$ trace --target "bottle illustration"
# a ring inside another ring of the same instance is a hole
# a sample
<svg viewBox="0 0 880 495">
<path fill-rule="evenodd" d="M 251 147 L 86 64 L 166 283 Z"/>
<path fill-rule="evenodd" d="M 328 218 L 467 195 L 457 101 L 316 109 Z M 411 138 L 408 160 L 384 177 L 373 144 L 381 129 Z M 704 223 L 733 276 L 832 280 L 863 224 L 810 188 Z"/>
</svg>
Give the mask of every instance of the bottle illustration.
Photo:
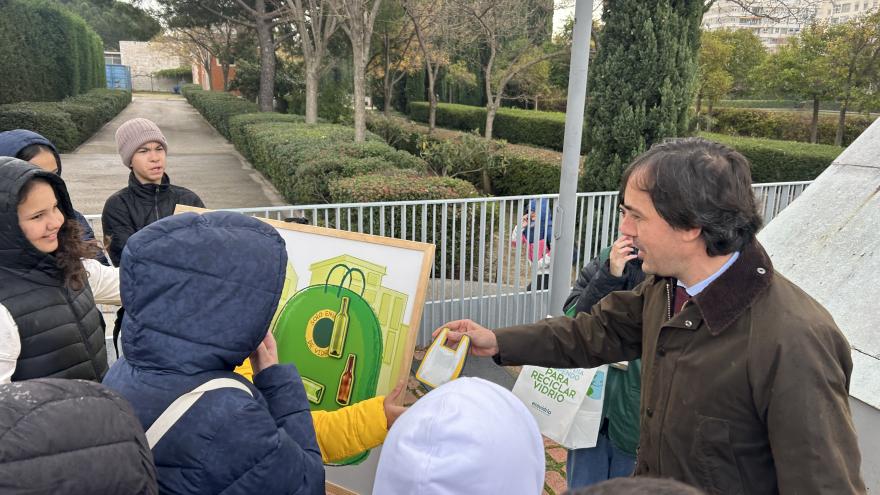
<svg viewBox="0 0 880 495">
<path fill-rule="evenodd" d="M 340 405 L 345 406 L 349 404 L 350 399 L 355 378 L 354 372 L 356 357 L 354 354 L 348 354 L 345 368 L 340 378 L 336 401 Z"/>
<path fill-rule="evenodd" d="M 334 319 L 328 353 L 330 357 L 339 358 L 343 355 L 343 350 L 347 334 L 349 323 L 349 317 L 348 313 L 349 305 L 349 297 L 343 296 L 340 308 Z"/>
</svg>

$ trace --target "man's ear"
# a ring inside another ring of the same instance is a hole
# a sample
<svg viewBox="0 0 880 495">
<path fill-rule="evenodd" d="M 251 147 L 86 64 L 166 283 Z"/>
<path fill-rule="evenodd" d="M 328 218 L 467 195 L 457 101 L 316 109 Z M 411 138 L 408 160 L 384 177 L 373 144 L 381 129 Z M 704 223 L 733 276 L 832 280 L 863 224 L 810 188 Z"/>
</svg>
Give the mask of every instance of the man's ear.
<svg viewBox="0 0 880 495">
<path fill-rule="evenodd" d="M 700 238 L 702 231 L 701 227 L 696 227 L 692 228 L 684 229 L 679 230 L 682 240 L 686 242 L 692 242 Z"/>
</svg>

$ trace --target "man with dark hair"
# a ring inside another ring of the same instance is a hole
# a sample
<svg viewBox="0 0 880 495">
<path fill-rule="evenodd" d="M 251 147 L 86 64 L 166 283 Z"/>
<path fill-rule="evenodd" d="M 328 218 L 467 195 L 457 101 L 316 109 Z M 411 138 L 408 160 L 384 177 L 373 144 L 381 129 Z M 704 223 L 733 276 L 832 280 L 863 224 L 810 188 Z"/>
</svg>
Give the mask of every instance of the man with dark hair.
<svg viewBox="0 0 880 495">
<path fill-rule="evenodd" d="M 527 364 L 551 367 L 593 367 L 607 363 L 642 358 L 641 429 L 636 475 L 674 478 L 713 493 L 773 494 L 778 493 L 866 493 L 859 473 L 860 456 L 848 402 L 848 391 L 852 366 L 850 346 L 826 309 L 776 271 L 755 236 L 761 224 L 753 193 L 748 161 L 740 154 L 721 145 L 701 139 L 682 139 L 659 144 L 635 160 L 624 173 L 621 203 L 626 213 L 619 231 L 632 238 L 648 278 L 632 291 L 611 293 L 586 313 L 491 331 L 467 319 L 447 323 L 451 342 L 469 334 L 472 354 L 492 357 L 501 365 Z"/>
</svg>

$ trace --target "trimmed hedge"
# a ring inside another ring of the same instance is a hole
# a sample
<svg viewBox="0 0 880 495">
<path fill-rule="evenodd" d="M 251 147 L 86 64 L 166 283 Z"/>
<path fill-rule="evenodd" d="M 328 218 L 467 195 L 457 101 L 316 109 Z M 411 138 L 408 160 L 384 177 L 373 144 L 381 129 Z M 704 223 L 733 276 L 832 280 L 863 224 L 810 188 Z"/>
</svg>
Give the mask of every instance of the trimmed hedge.
<svg viewBox="0 0 880 495">
<path fill-rule="evenodd" d="M 226 93 L 203 91 L 199 85 L 184 85 L 180 90 L 190 103 L 219 131 L 230 140 L 251 163 L 266 176 L 288 201 L 295 204 L 338 202 L 331 191 L 337 181 L 364 175 L 385 174 L 380 176 L 397 177 L 394 172 L 405 171 L 409 187 L 428 189 L 440 193 L 457 194 L 470 185 L 463 181 L 452 181 L 457 187 L 438 188 L 433 178 L 425 176 L 427 169 L 424 160 L 388 146 L 377 136 L 369 132 L 365 143 L 354 143 L 354 128 L 330 124 L 304 124 L 302 116 L 271 113 L 257 113 L 256 105 Z M 367 197 L 366 201 L 379 201 L 384 199 Z"/>
<path fill-rule="evenodd" d="M 700 133 L 702 137 L 724 144 L 740 152 L 750 161 L 752 168 L 752 181 L 756 183 L 813 180 L 834 161 L 844 148 L 818 144 L 809 144 L 757 138 L 735 137 L 712 133 Z"/>
<path fill-rule="evenodd" d="M 712 132 L 723 134 L 809 143 L 811 112 L 792 112 L 729 108 L 718 108 L 713 110 Z M 843 145 L 848 147 L 875 119 L 864 116 L 847 115 Z M 818 144 L 833 144 L 837 130 L 838 116 L 825 114 L 819 116 L 818 129 Z M 702 123 L 701 127 L 705 129 L 705 115 L 701 115 Z"/>
<path fill-rule="evenodd" d="M 244 133 L 251 125 L 274 122 L 285 123 L 304 123 L 305 119 L 303 116 L 290 114 L 282 114 L 274 112 L 265 112 L 261 113 L 253 113 L 236 115 L 229 118 L 229 126 L 230 140 L 243 156 L 250 161 L 253 161 L 250 148 L 248 147 L 249 141 Z"/>
<path fill-rule="evenodd" d="M 412 171 L 390 171 L 383 173 L 377 173 L 335 180 L 330 187 L 330 192 L 334 201 L 339 203 L 354 202 L 383 201 L 393 201 L 476 197 L 479 195 L 474 187 L 466 181 L 447 177 L 426 177 Z"/>
<path fill-rule="evenodd" d="M 37 132 L 53 142 L 60 152 L 67 152 L 72 150 L 91 136 L 129 104 L 131 100 L 131 93 L 123 90 L 97 89 L 72 97 L 59 102 L 24 102 L 4 105 L 0 105 L 0 131 L 22 128 Z"/>
<path fill-rule="evenodd" d="M 498 161 L 505 165 L 493 168 L 490 177 L 492 183 L 493 193 L 497 195 L 524 195 L 553 193 L 558 191 L 561 172 L 561 159 L 550 159 L 536 155 L 549 153 L 536 150 L 536 154 L 532 154 L 522 147 L 501 145 L 497 152 Z M 426 143 L 439 142 L 439 138 L 427 135 L 427 129 L 414 125 L 396 117 L 387 118 L 377 115 L 369 115 L 367 121 L 369 130 L 383 137 L 391 146 L 415 155 L 420 155 Z M 480 174 L 472 174 L 465 177 L 478 188 L 482 187 Z"/>
<path fill-rule="evenodd" d="M 181 92 L 192 106 L 219 132 L 226 138 L 231 140 L 229 125 L 229 119 L 237 115 L 260 112 L 257 104 L 236 96 L 227 92 L 203 91 L 199 85 L 186 85 L 181 88 Z"/>
<path fill-rule="evenodd" d="M 106 85 L 103 54 L 103 44 L 99 36 L 80 18 L 54 2 L 43 0 L 5 0 L 0 3 L 0 97 L 0 103 L 12 103 L 26 101 L 55 101 Z"/>
<path fill-rule="evenodd" d="M 565 123 L 565 112 L 547 112 L 506 108 L 500 108 L 497 113 L 493 125 L 493 138 L 504 139 L 512 143 L 521 143 L 562 151 Z M 454 104 L 439 104 L 437 109 L 436 126 L 465 131 L 477 130 L 482 134 L 485 130 L 486 108 Z M 429 106 L 427 102 L 410 102 L 410 115 L 413 120 L 427 123 Z"/>
</svg>

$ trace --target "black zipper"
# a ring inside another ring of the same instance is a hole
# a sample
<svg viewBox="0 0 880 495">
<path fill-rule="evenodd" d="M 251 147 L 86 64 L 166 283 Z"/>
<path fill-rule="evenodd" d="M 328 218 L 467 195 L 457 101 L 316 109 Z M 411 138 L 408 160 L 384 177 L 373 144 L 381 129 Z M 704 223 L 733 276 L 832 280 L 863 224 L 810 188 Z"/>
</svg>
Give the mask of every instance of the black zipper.
<svg viewBox="0 0 880 495">
<path fill-rule="evenodd" d="M 77 313 L 74 302 L 77 298 L 71 298 L 71 292 L 69 288 L 65 287 L 64 290 L 68 305 L 76 321 L 77 326 L 82 338 L 87 354 L 88 360 L 94 371 L 96 379 L 100 379 L 100 373 L 95 363 L 96 353 L 94 353 L 89 340 L 89 336 L 86 332 L 83 326 L 83 319 Z M 98 307 L 94 308 L 99 311 Z M 86 291 L 85 287 L 82 291 Z"/>
<path fill-rule="evenodd" d="M 159 219 L 158 201 L 158 188 L 157 186 L 154 190 L 154 207 L 155 217 L 156 215 L 155 221 L 158 221 L 160 218 Z"/>
</svg>

